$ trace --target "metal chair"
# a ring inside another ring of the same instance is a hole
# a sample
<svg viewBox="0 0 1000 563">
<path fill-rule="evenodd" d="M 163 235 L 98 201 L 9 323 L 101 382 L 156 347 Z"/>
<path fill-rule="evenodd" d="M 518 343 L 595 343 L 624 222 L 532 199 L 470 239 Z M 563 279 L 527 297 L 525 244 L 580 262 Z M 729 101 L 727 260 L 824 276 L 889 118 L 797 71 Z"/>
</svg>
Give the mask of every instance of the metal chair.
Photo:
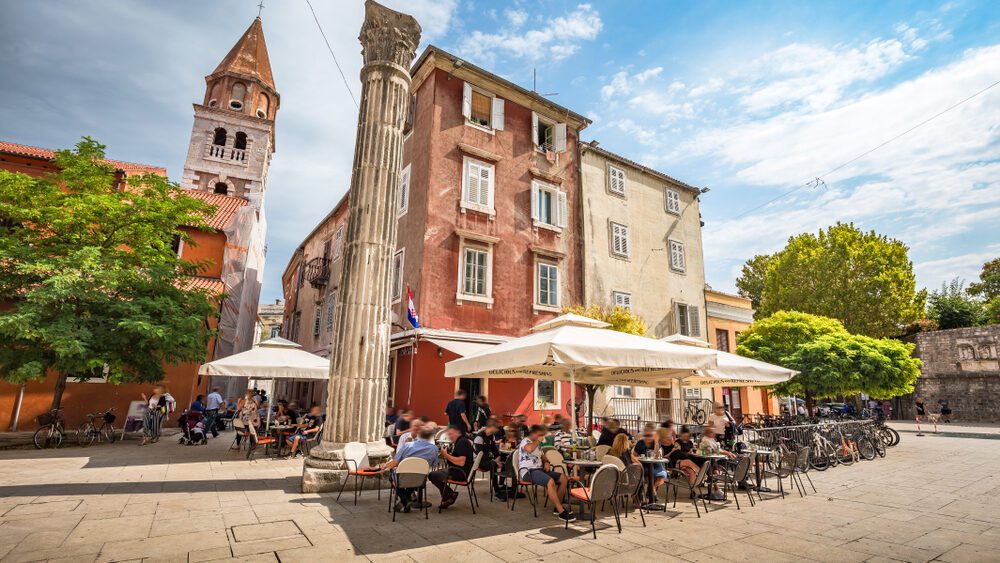
<svg viewBox="0 0 1000 563">
<path fill-rule="evenodd" d="M 595 521 L 598 502 L 610 501 L 614 514 L 619 534 L 622 530 L 621 523 L 616 504 L 615 497 L 618 486 L 620 472 L 616 466 L 611 464 L 601 465 L 591 479 L 589 487 L 579 487 L 571 490 L 571 495 L 575 501 L 589 506 L 591 518 L 592 536 L 597 539 Z M 565 524 L 565 528 L 568 529 L 568 520 Z"/>
<path fill-rule="evenodd" d="M 741 509 L 737 495 L 740 484 L 745 484 L 748 478 L 751 466 L 752 460 L 751 456 L 742 456 L 731 472 L 724 473 L 715 477 L 716 482 L 722 483 L 724 494 L 731 490 L 738 509 Z M 748 486 L 745 490 L 747 495 L 750 500 L 751 506 L 755 504 Z"/>
<path fill-rule="evenodd" d="M 426 497 L 426 487 L 430 470 L 428 462 L 421 458 L 413 457 L 405 459 L 396 467 L 390 499 L 390 504 L 392 508 L 392 519 L 394 523 L 397 511 L 396 504 L 393 500 L 398 498 L 398 492 L 399 488 L 417 490 L 417 501 L 423 506 L 425 513 L 425 519 L 429 519 L 428 507 L 429 503 L 424 502 Z"/>
<path fill-rule="evenodd" d="M 642 464 L 631 464 L 624 469 L 620 474 L 618 485 L 617 495 L 625 500 L 622 510 L 623 515 L 628 516 L 630 502 L 634 501 L 640 515 L 643 527 L 646 527 L 642 508 L 643 504 L 642 499 L 644 492 L 646 482 Z"/>
<path fill-rule="evenodd" d="M 344 448 L 344 461 L 347 466 L 349 472 L 348 477 L 344 479 L 336 500 L 339 502 L 342 493 L 351 475 L 355 477 L 354 504 L 356 505 L 365 478 L 374 477 L 378 479 L 378 498 L 380 501 L 381 483 L 382 471 L 375 469 L 371 469 L 366 447 L 362 444 L 358 442 L 348 442 Z"/>
<path fill-rule="evenodd" d="M 765 469 L 764 474 L 772 476 L 776 478 L 778 482 L 778 488 L 782 499 L 785 497 L 783 479 L 788 478 L 790 482 L 798 486 L 795 482 L 794 472 L 798 457 L 796 453 L 792 452 L 788 452 L 781 455 L 775 469 Z M 758 497 L 761 498 L 760 493 L 758 489 Z M 801 491 L 799 496 L 804 496 Z"/>
<path fill-rule="evenodd" d="M 712 464 L 709 461 L 702 464 L 693 484 L 689 481 L 686 473 L 676 469 L 668 469 L 668 474 L 670 478 L 668 481 L 668 499 L 670 488 L 673 488 L 674 496 L 673 506 L 676 507 L 678 495 L 678 486 L 682 487 L 690 492 L 691 499 L 699 518 L 701 517 L 697 502 L 699 496 L 701 496 L 702 503 L 707 513 L 708 507 L 703 494 L 699 495 L 699 488 L 704 485 L 709 473 Z"/>
<path fill-rule="evenodd" d="M 810 461 L 811 452 L 809 447 L 800 447 L 797 452 L 797 456 L 796 463 L 794 467 L 794 473 L 798 479 L 804 491 L 804 484 L 800 478 L 804 474 L 815 494 L 818 492 L 813 483 L 808 473 L 811 468 Z"/>
<path fill-rule="evenodd" d="M 523 489 L 526 495 L 529 499 L 533 508 L 534 515 L 537 519 L 537 485 L 533 482 L 526 479 L 527 473 L 521 476 L 520 465 L 520 450 L 516 450 L 510 455 L 512 467 L 513 481 L 515 484 L 515 489 L 511 505 L 512 512 L 516 505 L 517 493 Z"/>
<path fill-rule="evenodd" d="M 475 515 L 478 502 L 474 485 L 476 475 L 484 455 L 481 451 L 475 456 L 473 465 L 470 470 L 469 474 L 462 480 L 448 479 L 448 483 L 453 485 L 466 487 L 473 513 Z M 461 468 L 456 467 L 455 470 L 462 471 Z M 439 506 L 439 513 L 442 511 Z"/>
</svg>

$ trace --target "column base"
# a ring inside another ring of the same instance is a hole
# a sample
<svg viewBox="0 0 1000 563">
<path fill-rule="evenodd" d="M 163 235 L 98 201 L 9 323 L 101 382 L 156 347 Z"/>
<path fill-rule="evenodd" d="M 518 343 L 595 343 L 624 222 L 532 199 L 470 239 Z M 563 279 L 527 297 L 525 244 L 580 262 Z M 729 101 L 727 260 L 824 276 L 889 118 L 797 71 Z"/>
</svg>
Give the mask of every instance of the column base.
<svg viewBox="0 0 1000 563">
<path fill-rule="evenodd" d="M 339 491 L 349 477 L 349 468 L 343 457 L 344 443 L 323 442 L 311 450 L 309 456 L 305 459 L 302 480 L 302 493 L 334 492 Z M 369 462 L 372 466 L 383 463 L 392 457 L 392 449 L 383 442 L 370 442 L 364 444 L 368 452 Z M 369 489 L 377 488 L 379 483 L 378 479 L 363 479 L 364 488 Z M 388 485 L 387 478 L 380 481 L 384 487 Z"/>
</svg>

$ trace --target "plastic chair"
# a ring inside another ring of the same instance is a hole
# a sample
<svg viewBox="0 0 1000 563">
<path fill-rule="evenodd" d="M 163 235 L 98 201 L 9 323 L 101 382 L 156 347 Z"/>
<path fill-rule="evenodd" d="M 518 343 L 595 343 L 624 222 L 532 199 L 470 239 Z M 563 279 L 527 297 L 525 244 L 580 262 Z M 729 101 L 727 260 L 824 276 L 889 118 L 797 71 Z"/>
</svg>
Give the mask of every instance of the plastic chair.
<svg viewBox="0 0 1000 563">
<path fill-rule="evenodd" d="M 464 480 L 458 480 L 448 479 L 448 483 L 453 485 L 466 487 L 468 496 L 472 507 L 473 514 L 475 514 L 478 504 L 478 500 L 475 489 L 475 477 L 483 458 L 484 454 L 481 452 L 475 456 L 473 465 Z M 461 468 L 452 468 L 461 472 Z M 439 506 L 439 513 L 442 511 Z"/>
<path fill-rule="evenodd" d="M 247 430 L 246 426 L 240 418 L 233 418 L 232 420 L 232 426 L 236 433 L 233 442 L 230 447 L 230 450 L 236 449 L 237 451 L 242 450 L 243 443 L 240 439 L 247 434 Z"/>
<path fill-rule="evenodd" d="M 382 472 L 376 469 L 371 469 L 366 447 L 362 444 L 358 442 L 349 442 L 344 447 L 344 461 L 347 466 L 349 473 L 348 478 L 345 478 L 336 500 L 339 502 L 342 493 L 345 488 L 350 476 L 354 476 L 355 480 L 354 503 L 356 506 L 363 484 L 363 480 L 370 477 L 374 477 L 378 479 L 378 499 L 380 499 Z"/>
<path fill-rule="evenodd" d="M 430 469 L 428 462 L 421 458 L 413 457 L 402 460 L 395 470 L 394 479 L 394 486 L 391 491 L 390 502 L 392 509 L 392 519 L 394 523 L 397 511 L 394 499 L 398 499 L 398 492 L 400 488 L 417 490 L 417 501 L 424 506 L 425 519 L 429 519 L 428 503 L 424 502 L 426 495 L 426 486 Z"/>
<path fill-rule="evenodd" d="M 625 465 L 623 461 L 618 457 L 605 454 L 601 459 L 602 464 L 611 464 L 615 466 L 619 471 L 625 471 Z"/>
<path fill-rule="evenodd" d="M 615 499 L 616 492 L 618 487 L 620 470 L 610 463 L 602 466 L 593 474 L 590 487 L 580 487 L 572 489 L 570 493 L 574 500 L 582 504 L 588 505 L 590 510 L 592 533 L 595 540 L 597 538 L 595 521 L 598 502 L 610 501 L 614 514 L 619 534 L 622 530 Z M 568 520 L 565 524 L 565 528 L 568 529 Z"/>
<path fill-rule="evenodd" d="M 607 455 L 611 447 L 607 445 L 597 445 L 594 449 L 595 454 L 597 459 L 603 459 L 605 455 Z"/>
</svg>

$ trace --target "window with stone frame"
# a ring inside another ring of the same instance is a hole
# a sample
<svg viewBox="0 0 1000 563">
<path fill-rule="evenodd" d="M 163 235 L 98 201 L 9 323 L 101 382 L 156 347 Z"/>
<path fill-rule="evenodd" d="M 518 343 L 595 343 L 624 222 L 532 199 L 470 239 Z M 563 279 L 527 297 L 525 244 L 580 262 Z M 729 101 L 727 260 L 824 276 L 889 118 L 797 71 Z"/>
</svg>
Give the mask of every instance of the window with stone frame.
<svg viewBox="0 0 1000 563">
<path fill-rule="evenodd" d="M 613 302 L 615 307 L 620 307 L 626 310 L 632 311 L 631 294 L 626 292 L 613 291 L 612 294 Z"/>
<path fill-rule="evenodd" d="M 487 297 L 489 282 L 489 265 L 490 255 L 489 248 L 472 245 L 465 245 L 462 260 L 462 292 L 467 295 Z"/>
<path fill-rule="evenodd" d="M 560 306 L 559 268 L 555 262 L 545 261 L 540 261 L 537 263 L 536 276 L 536 304 L 545 307 L 549 307 L 556 308 Z"/>
<path fill-rule="evenodd" d="M 392 297 L 394 303 L 400 300 L 402 296 L 403 282 L 403 269 L 404 265 L 405 249 L 400 249 L 394 253 L 392 264 Z"/>
<path fill-rule="evenodd" d="M 628 258 L 630 250 L 629 237 L 629 228 L 625 225 L 614 222 L 610 222 L 610 251 L 613 256 L 624 258 Z"/>
<path fill-rule="evenodd" d="M 684 244 L 682 242 L 675 240 L 669 240 L 669 261 L 671 270 L 681 273 L 686 272 L 686 264 Z"/>
<path fill-rule="evenodd" d="M 626 174 L 624 169 L 613 165 L 608 165 L 608 191 L 616 195 L 625 197 L 626 193 Z"/>
<path fill-rule="evenodd" d="M 666 211 L 672 214 L 679 215 L 681 212 L 681 205 L 679 192 L 673 189 L 665 189 L 665 199 Z"/>
</svg>

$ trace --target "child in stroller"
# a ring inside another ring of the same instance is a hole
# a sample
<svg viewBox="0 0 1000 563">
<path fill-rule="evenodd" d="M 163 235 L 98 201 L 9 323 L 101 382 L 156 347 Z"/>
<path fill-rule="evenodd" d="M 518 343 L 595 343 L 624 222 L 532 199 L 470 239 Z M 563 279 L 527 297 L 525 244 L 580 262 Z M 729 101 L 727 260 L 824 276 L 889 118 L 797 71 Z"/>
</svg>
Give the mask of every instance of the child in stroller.
<svg viewBox="0 0 1000 563">
<path fill-rule="evenodd" d="M 194 410 L 189 410 L 182 414 L 179 421 L 183 432 L 183 435 L 179 442 L 182 445 L 207 445 L 207 438 L 205 432 L 205 420 L 200 411 Z"/>
</svg>

